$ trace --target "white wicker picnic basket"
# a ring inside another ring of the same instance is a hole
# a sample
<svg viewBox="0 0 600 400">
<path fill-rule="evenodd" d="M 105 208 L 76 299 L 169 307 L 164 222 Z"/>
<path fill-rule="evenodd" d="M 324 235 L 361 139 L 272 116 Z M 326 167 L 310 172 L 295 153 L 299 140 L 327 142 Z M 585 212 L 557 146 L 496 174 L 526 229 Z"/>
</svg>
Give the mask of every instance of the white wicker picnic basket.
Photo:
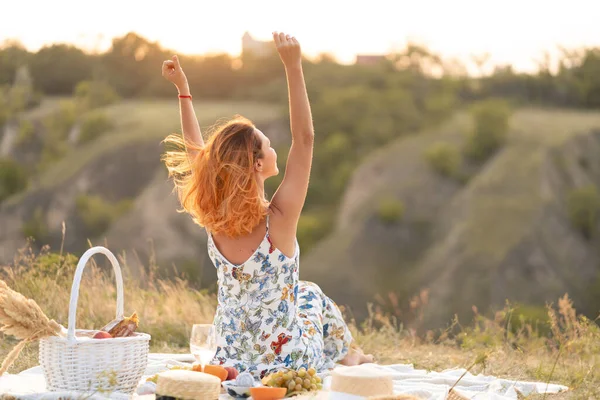
<svg viewBox="0 0 600 400">
<path fill-rule="evenodd" d="M 98 253 L 106 255 L 112 264 L 116 280 L 117 296 L 116 318 L 124 318 L 123 283 L 120 266 L 114 255 L 106 248 L 99 246 L 89 249 L 83 254 L 78 263 L 71 291 L 69 309 L 67 337 L 51 336 L 40 340 L 39 359 L 45 376 L 47 389 L 51 391 L 106 391 L 130 394 L 135 391 L 147 366 L 148 358 L 150 335 L 143 333 L 136 333 L 132 336 L 106 339 L 96 339 L 76 336 L 76 313 L 80 283 L 83 271 L 90 257 Z M 84 330 L 77 330 L 78 333 L 89 333 L 94 331 Z"/>
</svg>

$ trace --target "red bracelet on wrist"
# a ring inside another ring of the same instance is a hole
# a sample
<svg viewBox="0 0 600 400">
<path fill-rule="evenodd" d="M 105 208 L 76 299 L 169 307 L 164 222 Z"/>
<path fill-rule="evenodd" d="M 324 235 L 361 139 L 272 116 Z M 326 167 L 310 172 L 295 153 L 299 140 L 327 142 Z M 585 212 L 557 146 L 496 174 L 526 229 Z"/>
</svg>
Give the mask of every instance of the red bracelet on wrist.
<svg viewBox="0 0 600 400">
<path fill-rule="evenodd" d="M 177 96 L 181 99 L 182 98 L 190 98 L 188 99 L 192 100 L 192 96 L 190 95 L 181 95 Z"/>
</svg>

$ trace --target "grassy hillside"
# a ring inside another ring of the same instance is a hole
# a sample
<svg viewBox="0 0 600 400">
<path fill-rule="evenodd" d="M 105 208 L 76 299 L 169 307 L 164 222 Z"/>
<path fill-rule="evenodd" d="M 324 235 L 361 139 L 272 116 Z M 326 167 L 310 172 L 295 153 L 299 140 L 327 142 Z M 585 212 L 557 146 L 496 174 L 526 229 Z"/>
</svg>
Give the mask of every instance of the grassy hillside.
<svg viewBox="0 0 600 400">
<path fill-rule="evenodd" d="M 41 188 L 49 188 L 62 183 L 72 177 L 86 165 L 103 155 L 118 152 L 120 148 L 132 144 L 146 142 L 153 142 L 157 143 L 170 133 L 175 132 L 180 132 L 180 126 L 177 100 L 130 100 L 106 107 L 104 111 L 113 125 L 112 130 L 97 139 L 75 150 L 51 168 L 41 174 L 37 180 L 40 183 L 29 191 Z M 236 114 L 241 114 L 259 123 L 272 121 L 280 118 L 280 111 L 272 105 L 253 102 L 210 102 L 194 101 L 195 109 L 201 125 L 205 129 L 211 126 L 219 119 L 231 117 Z M 30 113 L 30 118 L 35 118 L 47 113 L 59 100 L 51 99 Z M 24 193 L 9 200 L 11 204 L 19 202 L 28 193 Z"/>
<path fill-rule="evenodd" d="M 578 304 L 584 303 L 583 290 L 596 277 L 598 257 L 594 249 L 596 243 L 587 241 L 570 226 L 564 201 L 568 191 L 585 183 L 597 183 L 600 177 L 593 168 L 600 145 L 590 130 L 600 126 L 600 113 L 552 110 L 526 109 L 513 114 L 507 145 L 485 164 L 464 166 L 458 178 L 447 178 L 433 171 L 423 154 L 435 143 L 444 142 L 460 149 L 469 130 L 469 118 L 461 114 L 448 124 L 434 131 L 402 139 L 374 154 L 355 172 L 342 204 L 336 232 L 302 260 L 303 277 L 317 281 L 340 303 L 351 305 L 357 316 L 365 317 L 365 303 L 371 300 L 387 309 L 397 308 L 396 299 L 407 301 L 423 288 L 428 288 L 428 310 L 419 323 L 438 325 L 447 323 L 455 312 L 467 320 L 472 315 L 471 307 L 474 303 L 486 311 L 490 306 L 502 306 L 506 298 L 539 305 L 568 291 L 574 295 Z M 396 220 L 387 219 L 382 198 L 399 203 L 404 213 Z M 569 177 L 558 176 L 557 156 L 568 166 Z M 578 158 L 587 152 L 589 163 L 586 171 L 579 165 Z M 405 323 L 418 317 L 402 313 Z"/>
</svg>

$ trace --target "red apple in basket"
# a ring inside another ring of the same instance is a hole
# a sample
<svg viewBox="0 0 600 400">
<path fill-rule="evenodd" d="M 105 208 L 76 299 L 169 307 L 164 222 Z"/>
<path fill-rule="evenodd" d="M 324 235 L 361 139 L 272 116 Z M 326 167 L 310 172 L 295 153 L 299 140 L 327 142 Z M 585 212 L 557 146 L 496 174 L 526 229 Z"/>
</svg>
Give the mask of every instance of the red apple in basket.
<svg viewBox="0 0 600 400">
<path fill-rule="evenodd" d="M 95 339 L 101 339 L 112 338 L 112 336 L 107 332 L 103 331 L 99 331 L 92 337 Z"/>
</svg>

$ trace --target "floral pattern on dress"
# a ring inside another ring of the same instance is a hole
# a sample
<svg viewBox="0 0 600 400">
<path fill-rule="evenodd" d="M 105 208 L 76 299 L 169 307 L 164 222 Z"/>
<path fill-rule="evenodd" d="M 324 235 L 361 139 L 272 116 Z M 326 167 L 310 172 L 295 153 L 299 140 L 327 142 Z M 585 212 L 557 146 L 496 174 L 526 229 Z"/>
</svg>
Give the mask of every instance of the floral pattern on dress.
<svg viewBox="0 0 600 400">
<path fill-rule="evenodd" d="M 337 305 L 323 293 L 316 284 L 299 280 L 299 248 L 296 242 L 296 253 L 290 258 L 286 256 L 273 245 L 269 236 L 267 218 L 267 230 L 263 240 L 253 255 L 245 263 L 238 265 L 231 264 L 219 251 L 209 233 L 208 254 L 217 269 L 218 281 L 218 304 L 214 320 L 217 333 L 218 348 L 212 363 L 236 368 L 240 372 L 247 371 L 260 378 L 271 372 L 284 368 L 314 367 L 320 372 L 330 369 L 348 353 L 352 336 Z"/>
</svg>

